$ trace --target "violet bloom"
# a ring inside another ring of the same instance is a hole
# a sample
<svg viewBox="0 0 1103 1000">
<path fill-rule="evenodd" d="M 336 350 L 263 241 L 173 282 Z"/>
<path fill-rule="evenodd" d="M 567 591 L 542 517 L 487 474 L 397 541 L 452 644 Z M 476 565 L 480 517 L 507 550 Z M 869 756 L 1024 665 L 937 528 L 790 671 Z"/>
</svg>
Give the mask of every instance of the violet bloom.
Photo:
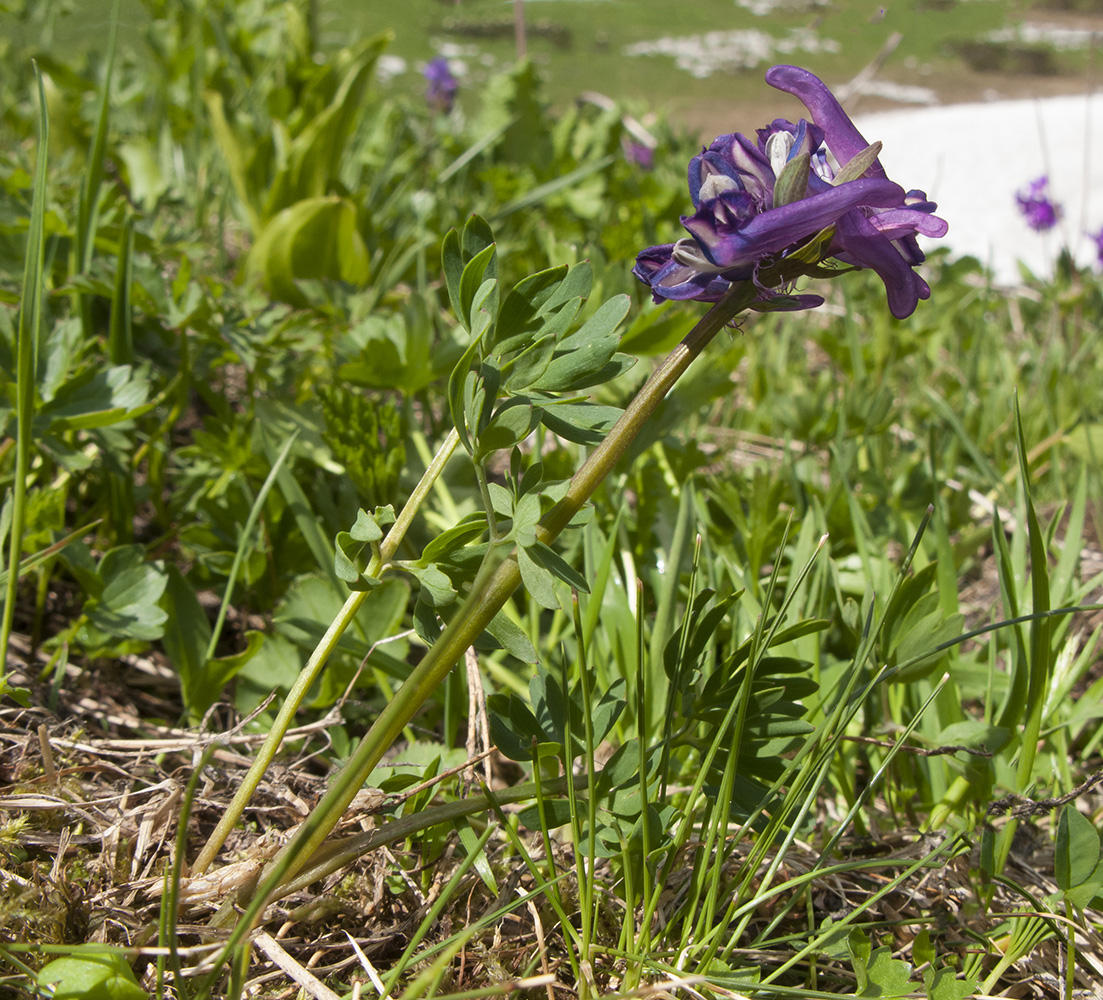
<svg viewBox="0 0 1103 1000">
<path fill-rule="evenodd" d="M 1047 175 L 1043 175 L 1028 184 L 1027 190 L 1016 193 L 1017 204 L 1029 227 L 1037 231 L 1044 232 L 1054 227 L 1062 214 L 1061 206 L 1051 199 L 1047 191 L 1049 180 Z"/>
<path fill-rule="evenodd" d="M 1098 233 L 1092 234 L 1087 234 L 1094 243 L 1096 247 L 1097 261 L 1100 267 L 1103 268 L 1103 228 Z"/>
<path fill-rule="evenodd" d="M 427 102 L 434 108 L 446 113 L 451 112 L 459 85 L 449 68 L 448 60 L 442 56 L 437 56 L 424 66 L 423 74 L 427 82 L 426 97 Z"/>
<path fill-rule="evenodd" d="M 689 185 L 695 213 L 680 219 L 691 236 L 676 243 L 648 248 L 639 255 L 633 273 L 651 288 L 654 299 L 718 301 L 735 282 L 754 281 L 760 292 L 755 308 L 803 309 L 823 303 L 819 295 L 787 296 L 787 289 L 799 275 L 830 273 L 818 265 L 831 257 L 855 267 L 873 267 L 885 284 L 890 310 L 898 319 L 910 315 L 931 290 L 911 268 L 925 260 L 915 236 L 945 236 L 947 223 L 932 214 L 935 207 L 921 191 L 906 191 L 888 179 L 876 156 L 881 145 L 869 146 L 825 85 L 813 74 L 793 66 L 775 66 L 766 73 L 766 82 L 803 100 L 813 120 L 794 123 L 781 119 L 758 131 L 756 142 L 739 133 L 720 136 L 689 163 Z"/>
<path fill-rule="evenodd" d="M 645 144 L 628 139 L 623 144 L 627 161 L 649 172 L 653 166 L 654 150 Z"/>
</svg>

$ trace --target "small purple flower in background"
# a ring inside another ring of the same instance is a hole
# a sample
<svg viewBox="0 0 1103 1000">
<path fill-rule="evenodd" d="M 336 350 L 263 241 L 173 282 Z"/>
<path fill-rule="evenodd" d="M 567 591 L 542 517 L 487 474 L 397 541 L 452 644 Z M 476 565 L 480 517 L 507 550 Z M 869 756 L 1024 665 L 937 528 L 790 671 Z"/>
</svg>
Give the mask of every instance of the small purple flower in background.
<svg viewBox="0 0 1103 1000">
<path fill-rule="evenodd" d="M 1100 267 L 1103 268 L 1103 228 L 1095 234 L 1086 234 L 1094 242 L 1096 247 L 1097 261 Z"/>
<path fill-rule="evenodd" d="M 802 274 L 831 274 L 818 265 L 831 257 L 852 266 L 873 268 L 885 284 L 890 310 L 898 319 L 910 315 L 931 290 L 911 268 L 925 260 L 915 236 L 945 236 L 947 223 L 932 214 L 936 206 L 920 191 L 907 191 L 888 179 L 877 158 L 881 144 L 868 145 L 824 83 L 807 71 L 793 66 L 775 66 L 766 73 L 766 83 L 800 98 L 810 112 L 813 122 L 778 119 L 757 133 L 757 143 L 738 133 L 720 136 L 689 163 L 689 185 L 695 213 L 680 220 L 691 235 L 675 243 L 648 248 L 639 255 L 633 273 L 651 288 L 654 299 L 719 301 L 735 282 L 753 281 L 760 292 L 754 308 L 805 309 L 823 303 L 816 295 L 789 296 L 786 289 Z"/>
<path fill-rule="evenodd" d="M 1047 191 L 1049 180 L 1048 175 L 1043 175 L 1030 183 L 1025 191 L 1019 191 L 1016 195 L 1016 201 L 1029 227 L 1037 231 L 1044 232 L 1054 227 L 1062 214 L 1062 207 L 1050 197 Z"/>
<path fill-rule="evenodd" d="M 624 142 L 625 156 L 629 163 L 635 164 L 644 170 L 649 171 L 653 168 L 654 150 L 649 146 L 627 138 Z"/>
<path fill-rule="evenodd" d="M 446 113 L 451 112 L 459 85 L 449 67 L 448 60 L 442 56 L 437 56 L 424 66 L 423 74 L 427 82 L 426 97 L 427 102 L 434 108 Z"/>
</svg>

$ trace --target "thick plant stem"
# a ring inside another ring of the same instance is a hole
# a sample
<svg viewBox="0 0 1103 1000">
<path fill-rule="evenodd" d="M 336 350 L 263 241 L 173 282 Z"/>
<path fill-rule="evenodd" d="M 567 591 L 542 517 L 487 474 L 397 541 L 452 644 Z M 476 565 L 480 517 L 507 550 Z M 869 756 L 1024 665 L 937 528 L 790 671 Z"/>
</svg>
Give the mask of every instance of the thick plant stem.
<svg viewBox="0 0 1103 1000">
<path fill-rule="evenodd" d="M 351 623 L 370 591 L 358 591 L 351 594 L 311 655 L 282 704 L 272 728 L 258 752 L 256 759 L 237 790 L 230 805 L 192 866 L 192 875 L 201 874 L 207 870 L 241 816 L 273 759 L 304 698 L 345 631 Z M 459 443 L 458 433 L 453 429 L 446 438 L 367 567 L 366 575 L 378 576 L 394 556 L 415 515 Z"/>
<path fill-rule="evenodd" d="M 461 609 L 375 721 L 331 787 L 290 842 L 267 867 L 257 896 L 264 900 L 280 883 L 294 877 L 333 829 L 368 776 L 411 719 L 522 582 L 515 553 L 499 561 L 492 548 Z M 565 496 L 543 518 L 536 534 L 546 544 L 554 540 L 609 474 L 660 402 L 713 337 L 756 298 L 756 288 L 750 283 L 735 286 L 699 322 L 648 379 L 611 431 L 576 473 Z"/>
</svg>

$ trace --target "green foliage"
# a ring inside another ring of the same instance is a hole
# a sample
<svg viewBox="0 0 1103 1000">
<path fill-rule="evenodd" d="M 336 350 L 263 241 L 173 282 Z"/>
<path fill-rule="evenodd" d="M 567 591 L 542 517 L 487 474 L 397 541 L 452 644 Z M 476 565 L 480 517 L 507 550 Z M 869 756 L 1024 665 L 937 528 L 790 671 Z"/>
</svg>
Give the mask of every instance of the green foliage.
<svg viewBox="0 0 1103 1000">
<path fill-rule="evenodd" d="M 319 396 L 325 425 L 324 440 L 357 489 L 364 503 L 372 508 L 393 500 L 399 477 L 406 465 L 406 452 L 402 437 L 402 424 L 400 411 L 392 401 L 373 399 L 338 385 L 320 387 Z"/>
<path fill-rule="evenodd" d="M 282 693 L 252 726 L 275 733 L 277 713 L 337 711 L 330 763 L 351 758 L 358 736 L 393 709 L 423 650 L 463 626 L 487 577 L 515 565 L 522 585 L 472 641 L 494 742 L 531 780 L 504 826 L 480 829 L 492 800 L 462 804 L 447 784 L 419 790 L 399 810 L 410 846 L 435 861 L 456 836 L 481 885 L 503 889 L 506 864 L 523 863 L 575 966 L 618 976 L 624 989 L 667 972 L 664 955 L 712 983 L 802 989 L 809 954 L 851 964 L 856 995 L 959 1000 L 999 974 L 1001 958 L 984 955 L 956 979 L 959 941 L 936 925 L 906 963 L 857 919 L 834 926 L 818 911 L 817 881 L 849 864 L 839 838 L 886 827 L 981 830 L 984 894 L 1001 874 L 1016 824 L 985 832 L 987 805 L 1001 794 L 1066 794 L 1103 740 L 1095 638 L 1080 639 L 1072 614 L 1099 582 L 1082 577 L 1081 551 L 1093 542 L 1103 408 L 1098 332 L 1103 282 L 1069 263 L 1018 297 L 990 288 L 978 263 L 934 253 L 927 269 L 935 299 L 903 324 L 888 317 L 876 276 L 849 274 L 823 314 L 758 316 L 690 369 L 555 540 L 545 530 L 584 461 L 602 443 L 643 379 L 637 358 L 670 350 L 699 318 L 691 309 L 647 304 L 628 271 L 635 251 L 676 235 L 690 144 L 656 124 L 656 170 L 646 174 L 624 159 L 624 113 L 587 104 L 552 112 L 533 63 L 521 63 L 465 96 L 466 115 L 436 115 L 375 77 L 382 37 L 325 53 L 299 6 L 271 0 L 185 4 L 145 0 L 152 68 L 119 35 L 119 58 L 72 65 L 47 57 L 40 103 L 21 52 L 8 55 L 0 181 L 0 412 L 14 448 L 0 447 L 8 621 L 62 668 L 53 696 L 75 699 L 110 657 L 147 653 L 176 672 L 179 711 L 195 722 L 222 699 L 243 713 Z M 1099 907 L 1103 850 L 1091 822 L 1069 804 L 1056 822 L 1056 895 L 1007 929 L 1020 956 L 1053 931 L 1049 909 Z M 391 794 L 458 764 L 472 724 L 464 678 L 457 673 L 423 691 L 416 775 L 391 772 L 378 781 Z M 130 967 L 116 954 L 53 961 L 62 996 L 132 996 Z M 412 938 L 387 990 L 403 989 L 440 907 Z M 564 877 L 550 831 L 569 825 L 575 871 Z M 783 955 L 780 972 L 748 964 L 756 949 Z M 513 817 L 546 845 L 538 859 L 512 828 Z M 782 187 L 798 193 L 806 166 L 796 162 Z M 961 594 L 972 580 L 993 585 L 978 601 Z M 789 866 L 800 841 L 813 856 Z M 19 24 L 44 27 L 28 6 Z"/>
<path fill-rule="evenodd" d="M 51 990 L 50 995 L 59 1000 L 145 1000 L 147 992 L 141 988 L 124 956 L 114 951 L 84 951 L 49 962 L 38 972 L 37 985 Z"/>
<path fill-rule="evenodd" d="M 1065 900 L 1078 911 L 1096 905 L 1103 894 L 1103 863 L 1100 846 L 1100 832 L 1093 823 L 1072 805 L 1066 805 L 1061 812 L 1057 829 L 1055 866 L 1057 883 Z"/>
</svg>

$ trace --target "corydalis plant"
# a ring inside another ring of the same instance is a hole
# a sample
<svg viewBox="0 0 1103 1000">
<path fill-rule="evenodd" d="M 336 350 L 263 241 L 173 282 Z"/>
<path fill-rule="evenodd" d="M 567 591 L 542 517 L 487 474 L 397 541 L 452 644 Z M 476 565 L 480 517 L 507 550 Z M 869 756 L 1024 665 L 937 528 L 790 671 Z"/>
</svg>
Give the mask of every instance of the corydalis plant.
<svg viewBox="0 0 1103 1000">
<path fill-rule="evenodd" d="M 304 696 L 372 587 L 394 568 L 418 574 L 423 588 L 443 593 L 435 608 L 463 601 L 436 636 L 294 836 L 258 877 L 255 893 L 205 983 L 257 922 L 267 900 L 286 890 L 343 816 L 375 766 L 468 649 L 505 617 L 498 614 L 523 581 L 536 597 L 534 582 L 547 590 L 546 607 L 559 603 L 552 577 L 581 590 L 587 581 L 551 547 L 613 470 L 665 397 L 713 338 L 749 308 L 805 308 L 823 301 L 817 296 L 788 296 L 783 290 L 798 275 L 816 272 L 827 257 L 875 268 L 885 281 L 893 314 L 905 317 L 930 290 L 910 269 L 921 258 L 915 234 L 942 235 L 947 227 L 920 193 L 909 195 L 885 178 L 876 157 L 820 81 L 803 70 L 777 66 L 766 78 L 803 98 L 815 122 L 775 122 L 760 134 L 761 148 L 740 136 L 724 136 L 692 162 L 691 189 L 699 212 L 684 222 L 694 238 L 674 256 L 675 245 L 644 250 L 635 271 L 663 298 L 716 299 L 716 303 L 660 364 L 609 430 L 601 407 L 575 402 L 578 390 L 590 390 L 624 371 L 614 335 L 628 304 L 611 300 L 571 333 L 572 318 L 590 289 L 587 268 L 554 268 L 526 277 L 501 299 L 494 233 L 477 216 L 443 240 L 443 264 L 450 301 L 472 340 L 449 380 L 449 403 L 455 424 L 397 518 L 390 509 L 362 512 L 348 538 L 372 551 L 364 571 L 351 564 L 355 590 L 303 669 L 253 767 L 192 869 L 204 873 L 236 823 Z M 565 415 L 581 409 L 578 442 L 595 445 L 569 482 L 544 484 L 540 475 L 510 473 L 517 488 L 512 498 L 490 489 L 484 467 L 532 432 L 535 411 L 550 429 L 571 427 Z M 394 559 L 413 517 L 462 440 L 473 460 L 487 508 L 432 540 L 419 561 Z M 473 582 L 449 581 L 431 559 L 481 539 L 489 531 Z M 506 508 L 513 527 L 501 533 L 491 527 Z"/>
<path fill-rule="evenodd" d="M 719 301 L 735 283 L 752 282 L 758 288 L 755 309 L 804 309 L 822 304 L 820 295 L 787 295 L 793 281 L 804 274 L 827 276 L 834 272 L 820 265 L 831 258 L 852 266 L 873 268 L 885 283 L 890 310 L 898 319 L 912 314 L 919 299 L 929 298 L 929 285 L 912 270 L 925 259 L 916 236 L 941 237 L 948 231 L 946 222 L 932 214 L 936 207 L 921 190 L 906 191 L 888 178 L 878 159 L 880 143 L 868 144 L 823 82 L 805 69 L 777 65 L 766 73 L 766 82 L 803 100 L 813 121 L 778 119 L 757 132 L 756 142 L 739 133 L 720 136 L 689 163 L 689 185 L 695 213 L 680 220 L 691 235 L 672 244 L 649 247 L 638 256 L 634 274 L 651 288 L 655 300 L 670 299 Z"/>
</svg>

